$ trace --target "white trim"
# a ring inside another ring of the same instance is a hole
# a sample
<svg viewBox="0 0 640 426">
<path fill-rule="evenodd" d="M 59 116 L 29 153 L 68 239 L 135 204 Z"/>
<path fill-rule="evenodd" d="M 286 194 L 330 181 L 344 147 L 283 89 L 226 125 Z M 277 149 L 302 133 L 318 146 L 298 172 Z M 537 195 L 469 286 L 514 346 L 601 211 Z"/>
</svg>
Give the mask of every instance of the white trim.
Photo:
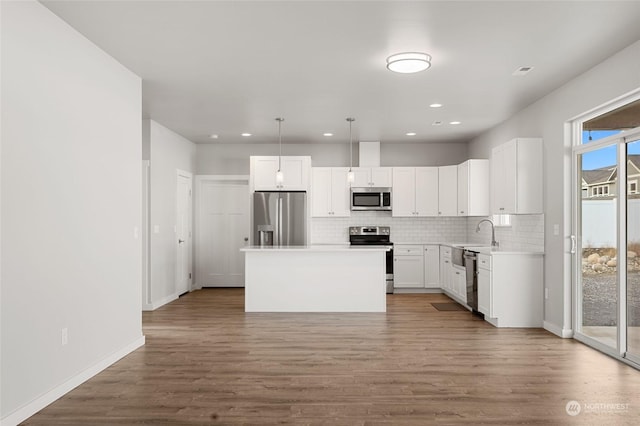
<svg viewBox="0 0 640 426">
<path fill-rule="evenodd" d="M 543 328 L 548 331 L 559 337 L 564 338 L 571 338 L 575 335 L 574 334 L 573 330 L 569 329 L 564 329 L 561 327 L 547 321 L 543 321 Z"/>
<path fill-rule="evenodd" d="M 211 181 L 211 180 L 216 181 L 244 181 L 249 182 L 249 175 L 196 175 L 196 181 L 206 180 Z"/>
<path fill-rule="evenodd" d="M 176 169 L 177 175 L 178 175 L 192 179 L 193 178 L 193 174 L 190 172 L 184 170 L 178 169 Z"/>
<path fill-rule="evenodd" d="M 142 171 L 143 175 L 142 180 L 143 185 L 142 192 L 142 278 L 142 309 L 147 311 L 147 307 L 151 301 L 151 264 L 150 260 L 151 242 L 151 227 L 150 204 L 150 187 L 151 183 L 150 176 L 150 160 L 142 160 Z"/>
<path fill-rule="evenodd" d="M 442 294 L 445 292 L 439 288 L 394 288 L 393 294 Z"/>
<path fill-rule="evenodd" d="M 188 235 L 186 240 L 187 246 L 187 260 L 190 276 L 187 285 L 188 292 L 192 291 L 195 272 L 193 259 L 194 253 L 194 224 L 193 211 L 194 207 L 193 202 L 194 198 L 193 193 L 193 174 L 189 172 L 180 169 L 176 169 L 175 194 L 175 205 L 174 228 L 175 246 L 174 259 L 176 263 L 174 282 L 174 289 L 177 289 L 180 279 L 178 275 L 179 269 L 178 248 L 177 223 L 179 207 L 178 202 L 179 198 L 178 189 L 179 178 L 183 178 L 188 179 L 189 190 L 188 199 L 189 197 L 187 217 L 189 218 L 188 231 Z"/>
<path fill-rule="evenodd" d="M 148 311 L 152 311 L 173 301 L 177 299 L 178 299 L 179 295 L 178 293 L 174 293 L 159 300 L 144 305 L 143 310 Z"/>
<path fill-rule="evenodd" d="M 145 336 L 141 336 L 129 344 L 67 380 L 60 385 L 49 391 L 0 420 L 1 426 L 12 426 L 17 425 L 35 414 L 47 406 L 96 375 L 129 354 L 145 344 Z"/>
</svg>

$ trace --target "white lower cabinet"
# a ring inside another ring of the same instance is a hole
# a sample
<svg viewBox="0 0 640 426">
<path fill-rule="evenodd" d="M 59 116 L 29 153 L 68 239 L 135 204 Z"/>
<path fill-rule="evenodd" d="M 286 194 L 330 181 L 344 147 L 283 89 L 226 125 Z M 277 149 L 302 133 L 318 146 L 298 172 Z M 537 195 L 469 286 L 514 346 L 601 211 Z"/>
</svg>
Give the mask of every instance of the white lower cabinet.
<svg viewBox="0 0 640 426">
<path fill-rule="evenodd" d="M 478 311 L 488 317 L 492 317 L 491 304 L 491 265 L 490 261 L 491 257 L 483 254 L 479 254 L 477 266 L 478 268 Z"/>
<path fill-rule="evenodd" d="M 424 245 L 424 287 L 429 289 L 434 288 L 441 288 L 440 279 L 440 251 L 438 245 Z"/>
<path fill-rule="evenodd" d="M 453 269 L 451 261 L 451 247 L 445 246 L 440 246 L 440 280 L 442 289 L 446 292 L 452 292 L 452 279 Z"/>
<path fill-rule="evenodd" d="M 485 320 L 497 327 L 543 327 L 543 255 L 538 253 L 505 254 L 498 253 L 489 255 L 479 255 L 478 304 L 478 310 L 485 315 Z"/>
<path fill-rule="evenodd" d="M 394 245 L 394 288 L 424 288 L 424 258 L 421 245 Z"/>
<path fill-rule="evenodd" d="M 466 270 L 462 267 L 457 266 L 453 266 L 453 273 L 452 277 L 453 285 L 452 292 L 455 299 L 464 304 L 466 304 Z"/>
</svg>

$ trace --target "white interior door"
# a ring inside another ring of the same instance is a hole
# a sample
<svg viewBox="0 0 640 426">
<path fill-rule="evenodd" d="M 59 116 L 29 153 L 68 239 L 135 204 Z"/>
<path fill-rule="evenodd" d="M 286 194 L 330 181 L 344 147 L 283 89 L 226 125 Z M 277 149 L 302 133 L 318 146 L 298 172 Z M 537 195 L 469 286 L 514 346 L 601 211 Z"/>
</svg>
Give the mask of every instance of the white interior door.
<svg viewBox="0 0 640 426">
<path fill-rule="evenodd" d="M 244 287 L 244 253 L 240 252 L 241 248 L 248 244 L 250 233 L 249 190 L 248 181 L 224 181 L 212 179 L 200 179 L 198 183 L 198 197 L 197 250 L 196 269 L 197 285 L 201 287 Z"/>
<path fill-rule="evenodd" d="M 191 288 L 191 257 L 192 235 L 192 178 L 190 174 L 179 171 L 177 177 L 176 240 L 176 293 L 181 294 L 188 292 Z"/>
</svg>

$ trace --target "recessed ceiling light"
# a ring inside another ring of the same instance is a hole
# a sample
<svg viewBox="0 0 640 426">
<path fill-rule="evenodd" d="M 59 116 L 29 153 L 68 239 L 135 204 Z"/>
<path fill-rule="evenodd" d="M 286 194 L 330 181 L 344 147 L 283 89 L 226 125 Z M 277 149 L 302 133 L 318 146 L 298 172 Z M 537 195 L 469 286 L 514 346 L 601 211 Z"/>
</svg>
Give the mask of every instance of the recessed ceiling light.
<svg viewBox="0 0 640 426">
<path fill-rule="evenodd" d="M 386 61 L 388 69 L 394 72 L 403 73 L 414 73 L 426 70 L 431 66 L 431 56 L 425 53 L 415 52 L 404 52 L 389 56 Z"/>
<path fill-rule="evenodd" d="M 212 134 L 208 136 L 210 137 L 208 138 L 213 139 L 218 139 L 219 136 L 216 134 Z"/>
<path fill-rule="evenodd" d="M 432 108 L 439 108 L 443 106 L 442 104 L 438 103 L 435 103 L 428 105 Z"/>
<path fill-rule="evenodd" d="M 327 132 L 328 133 L 323 133 L 323 136 L 328 137 L 334 136 L 333 135 L 333 133 Z"/>
<path fill-rule="evenodd" d="M 458 125 L 462 123 L 459 121 L 452 121 L 448 124 L 454 125 Z"/>
<path fill-rule="evenodd" d="M 253 135 L 250 133 L 242 133 L 241 136 L 245 137 L 249 137 Z"/>
<path fill-rule="evenodd" d="M 410 132 L 406 133 L 406 136 L 414 136 L 417 134 L 414 132 Z"/>
<path fill-rule="evenodd" d="M 520 67 L 513 72 L 512 75 L 515 76 L 523 76 L 529 73 L 533 68 L 532 66 L 522 66 L 524 67 Z"/>
<path fill-rule="evenodd" d="M 435 121 L 431 124 L 434 126 L 439 126 L 443 124 L 442 121 Z"/>
</svg>

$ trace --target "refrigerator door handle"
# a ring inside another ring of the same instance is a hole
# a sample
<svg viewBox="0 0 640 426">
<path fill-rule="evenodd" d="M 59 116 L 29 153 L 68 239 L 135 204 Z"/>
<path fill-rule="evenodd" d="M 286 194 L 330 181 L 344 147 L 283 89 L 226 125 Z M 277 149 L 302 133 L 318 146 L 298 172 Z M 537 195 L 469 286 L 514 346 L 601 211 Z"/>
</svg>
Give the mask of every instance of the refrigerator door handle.
<svg viewBox="0 0 640 426">
<path fill-rule="evenodd" d="M 283 201 L 281 197 L 278 197 L 277 204 L 277 231 L 278 239 L 277 244 L 279 245 L 283 245 L 282 238 L 282 227 L 283 223 L 282 218 L 283 211 L 282 206 L 282 201 Z"/>
</svg>

